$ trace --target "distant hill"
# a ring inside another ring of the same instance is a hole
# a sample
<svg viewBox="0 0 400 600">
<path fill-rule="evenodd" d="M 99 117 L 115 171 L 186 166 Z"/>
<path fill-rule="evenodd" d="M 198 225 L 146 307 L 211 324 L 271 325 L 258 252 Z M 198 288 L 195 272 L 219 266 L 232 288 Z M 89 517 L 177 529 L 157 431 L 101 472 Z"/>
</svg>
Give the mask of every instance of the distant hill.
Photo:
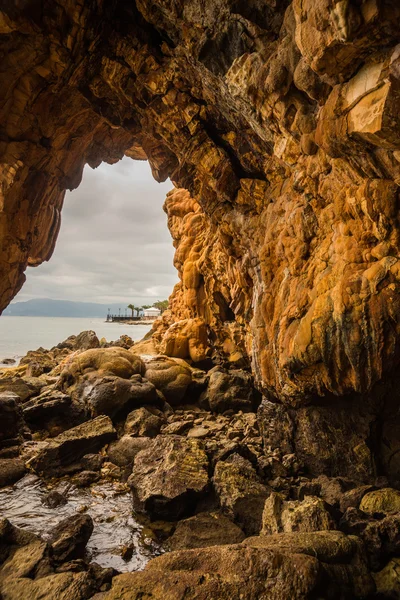
<svg viewBox="0 0 400 600">
<path fill-rule="evenodd" d="M 23 302 L 16 302 L 8 306 L 2 313 L 5 316 L 30 316 L 53 317 L 106 317 L 109 309 L 112 314 L 119 314 L 119 309 L 121 309 L 121 315 L 124 315 L 126 306 L 122 303 L 118 304 L 104 304 L 85 302 L 79 302 L 58 300 L 46 299 L 34 299 Z M 127 315 L 132 314 L 128 308 Z"/>
</svg>

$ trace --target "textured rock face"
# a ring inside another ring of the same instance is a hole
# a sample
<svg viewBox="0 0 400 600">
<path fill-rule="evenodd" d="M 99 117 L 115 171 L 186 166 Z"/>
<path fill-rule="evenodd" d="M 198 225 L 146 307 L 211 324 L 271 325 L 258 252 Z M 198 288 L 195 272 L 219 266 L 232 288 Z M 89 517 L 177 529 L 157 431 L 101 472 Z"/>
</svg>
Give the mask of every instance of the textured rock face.
<svg viewBox="0 0 400 600">
<path fill-rule="evenodd" d="M 399 252 L 398 185 L 400 178 L 398 25 L 400 7 L 395 0 L 360 2 L 311 1 L 271 2 L 220 0 L 204 3 L 160 1 L 80 3 L 73 0 L 66 6 L 43 0 L 40 10 L 5 5 L 1 12 L 3 63 L 1 77 L 1 120 L 4 125 L 0 148 L 2 176 L 0 276 L 0 305 L 4 307 L 23 283 L 26 264 L 34 266 L 50 257 L 57 236 L 64 191 L 78 186 L 85 163 L 115 162 L 124 154 L 149 161 L 158 181 L 170 176 L 175 184 L 190 191 L 175 191 L 168 197 L 166 207 L 177 248 L 176 263 L 182 279 L 172 302 L 174 318 L 199 319 L 208 325 L 228 356 L 250 355 L 259 384 L 287 403 L 300 402 L 329 391 L 338 394 L 367 390 L 386 373 L 399 364 L 398 256 Z M 189 355 L 204 355 L 204 335 L 197 320 Z"/>
<path fill-rule="evenodd" d="M 258 388 L 279 407 L 278 427 L 268 429 L 261 413 L 264 445 L 298 455 L 309 474 L 343 475 L 364 483 L 384 471 L 392 484 L 400 480 L 398 385 L 387 386 L 400 361 L 399 257 L 400 253 L 399 193 L 400 175 L 400 56 L 398 30 L 400 7 L 397 0 L 295 0 L 282 2 L 250 0 L 163 1 L 155 0 L 56 3 L 43 0 L 35 7 L 28 3 L 18 8 L 9 2 L 0 12 L 2 63 L 0 78 L 0 116 L 3 127 L 0 143 L 0 310 L 22 286 L 26 265 L 36 266 L 50 257 L 57 237 L 64 192 L 79 185 L 84 165 L 97 166 L 102 161 L 115 162 L 124 155 L 148 160 L 157 181 L 170 177 L 176 188 L 167 198 L 165 208 L 176 250 L 175 263 L 181 280 L 153 340 L 160 352 L 199 363 L 216 354 L 240 367 L 249 360 Z M 89 369 L 115 372 L 113 365 L 92 359 L 104 349 L 88 350 L 88 364 L 67 367 L 72 384 Z M 143 368 L 123 359 L 121 368 L 130 376 Z"/>
</svg>

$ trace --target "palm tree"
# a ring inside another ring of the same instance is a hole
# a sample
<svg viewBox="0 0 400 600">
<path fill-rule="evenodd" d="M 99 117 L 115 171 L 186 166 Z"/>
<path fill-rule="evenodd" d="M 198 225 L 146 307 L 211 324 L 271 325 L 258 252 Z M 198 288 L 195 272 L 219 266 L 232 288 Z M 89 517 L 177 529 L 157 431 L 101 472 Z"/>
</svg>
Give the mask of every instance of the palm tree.
<svg viewBox="0 0 400 600">
<path fill-rule="evenodd" d="M 130 304 L 126 307 L 129 308 L 132 312 L 132 318 L 134 318 L 134 314 L 135 306 L 132 304 Z"/>
</svg>

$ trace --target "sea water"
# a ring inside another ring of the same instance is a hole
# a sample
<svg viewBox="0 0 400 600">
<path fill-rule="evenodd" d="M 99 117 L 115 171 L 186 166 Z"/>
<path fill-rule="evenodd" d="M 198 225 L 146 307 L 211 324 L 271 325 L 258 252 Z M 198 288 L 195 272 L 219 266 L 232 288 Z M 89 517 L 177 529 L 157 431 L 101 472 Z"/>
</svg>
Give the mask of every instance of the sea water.
<svg viewBox="0 0 400 600">
<path fill-rule="evenodd" d="M 104 336 L 109 342 L 117 339 L 123 334 L 127 334 L 134 340 L 141 340 L 150 329 L 151 325 L 130 325 L 122 323 L 108 323 L 102 318 L 76 318 L 48 317 L 0 316 L 0 362 L 6 358 L 13 358 L 17 360 L 26 354 L 28 350 L 35 350 L 40 347 L 49 349 L 61 342 L 71 335 L 76 335 L 85 330 L 94 330 L 100 340 Z"/>
</svg>

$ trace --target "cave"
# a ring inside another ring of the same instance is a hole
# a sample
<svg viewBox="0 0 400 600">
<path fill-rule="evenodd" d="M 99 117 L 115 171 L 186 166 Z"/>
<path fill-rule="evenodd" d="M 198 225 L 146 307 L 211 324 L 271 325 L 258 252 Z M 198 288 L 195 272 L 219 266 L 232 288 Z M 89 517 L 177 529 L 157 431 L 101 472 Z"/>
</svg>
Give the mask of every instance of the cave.
<svg viewBox="0 0 400 600">
<path fill-rule="evenodd" d="M 320 490 L 324 502 L 343 512 L 368 506 L 362 495 L 381 492 L 397 498 L 400 481 L 400 425 L 398 371 L 400 360 L 400 245 L 399 196 L 400 174 L 400 98 L 399 5 L 397 0 L 295 1 L 162 0 L 76 1 L 27 0 L 19 3 L 5 2 L 0 10 L 2 65 L 0 76 L 1 116 L 1 187 L 0 310 L 4 309 L 23 285 L 25 268 L 49 260 L 56 242 L 64 193 L 79 186 L 85 164 L 115 163 L 124 156 L 149 161 L 154 179 L 175 184 L 165 203 L 179 278 L 167 311 L 153 332 L 153 343 L 161 355 L 199 365 L 210 359 L 224 366 L 220 379 L 236 372 L 226 389 L 238 390 L 240 377 L 250 377 L 262 399 L 256 418 L 269 464 L 278 461 L 287 476 L 301 462 L 300 475 L 316 482 L 274 494 L 265 503 L 263 520 L 284 502 L 298 502 Z M 331 562 L 346 563 L 340 575 L 322 551 L 315 563 L 300 549 L 297 567 L 283 551 L 280 572 L 296 579 L 291 596 L 274 588 L 246 588 L 247 599 L 396 597 L 400 583 L 387 575 L 400 553 L 393 531 L 400 527 L 385 516 L 386 534 L 355 512 L 340 535 L 363 531 L 365 545 L 373 538 L 376 551 L 367 568 L 355 575 L 356 547 Z M 138 596 L 158 588 L 156 598 L 239 598 L 239 591 L 224 581 L 206 583 L 179 567 L 182 557 L 156 562 L 147 585 L 138 575 L 126 580 Z M 220 555 L 200 554 L 198 572 L 209 573 L 219 560 L 224 570 L 229 552 L 218 545 Z M 185 597 L 184 584 L 167 597 L 175 568 L 192 591 Z M 245 547 L 244 565 L 255 559 L 257 543 Z M 122 580 L 108 598 L 122 598 Z M 301 547 L 300 541 L 279 538 L 283 544 Z M 235 464 L 254 458 L 242 451 Z M 262 546 L 265 558 L 272 551 L 271 544 Z M 195 595 L 204 583 L 205 596 Z M 161 585 L 157 567 L 166 577 Z"/>
</svg>

